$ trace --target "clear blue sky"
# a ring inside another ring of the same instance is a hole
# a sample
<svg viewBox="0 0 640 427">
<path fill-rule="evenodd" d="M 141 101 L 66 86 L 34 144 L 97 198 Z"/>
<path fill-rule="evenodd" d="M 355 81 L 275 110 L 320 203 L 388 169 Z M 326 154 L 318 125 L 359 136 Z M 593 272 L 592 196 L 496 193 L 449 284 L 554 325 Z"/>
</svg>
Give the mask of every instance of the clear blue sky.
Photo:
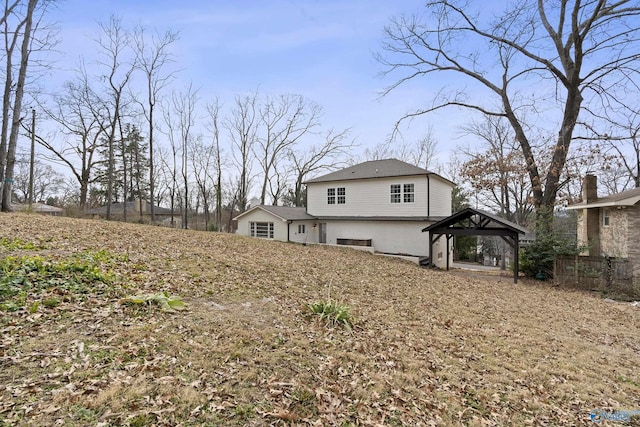
<svg viewBox="0 0 640 427">
<path fill-rule="evenodd" d="M 176 1 L 154 0 L 67 0 L 60 2 L 55 14 L 60 26 L 62 43 L 59 48 L 65 54 L 58 65 L 71 68 L 76 65 L 81 54 L 90 59 L 95 46 L 91 40 L 98 32 L 98 21 L 106 22 L 111 14 L 121 17 L 125 25 L 143 24 L 161 31 L 169 28 L 181 32 L 181 38 L 174 48 L 180 69 L 178 87 L 187 85 L 191 80 L 204 100 L 218 97 L 228 105 L 235 95 L 257 90 L 264 94 L 297 93 L 322 105 L 325 113 L 323 123 L 325 128 L 352 128 L 352 135 L 364 146 L 373 146 L 385 140 L 397 119 L 407 112 L 429 101 L 437 88 L 424 81 L 397 90 L 385 98 L 379 99 L 380 91 L 392 82 L 379 76 L 382 67 L 374 58 L 374 53 L 380 49 L 383 29 L 393 15 L 415 12 L 424 4 L 423 0 L 390 1 L 386 0 L 257 0 L 243 1 L 197 0 Z M 430 124 L 438 124 L 434 128 L 441 147 L 448 147 L 459 123 L 450 116 L 442 115 L 414 120 L 403 134 L 408 142 L 421 137 Z"/>
</svg>

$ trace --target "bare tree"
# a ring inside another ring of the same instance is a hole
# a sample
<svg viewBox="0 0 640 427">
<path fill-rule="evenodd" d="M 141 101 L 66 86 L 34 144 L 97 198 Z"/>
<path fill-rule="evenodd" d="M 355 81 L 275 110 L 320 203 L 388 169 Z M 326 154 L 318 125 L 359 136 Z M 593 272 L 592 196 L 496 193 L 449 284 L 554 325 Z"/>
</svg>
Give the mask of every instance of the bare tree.
<svg viewBox="0 0 640 427">
<path fill-rule="evenodd" d="M 467 159 L 461 166 L 461 176 L 476 193 L 476 197 L 482 199 L 482 204 L 488 208 L 495 211 L 505 219 L 523 225 L 527 224 L 533 210 L 533 206 L 530 201 L 531 186 L 526 171 L 521 167 L 524 161 L 521 150 L 514 138 L 512 130 L 508 122 L 503 118 L 491 116 L 487 116 L 482 120 L 473 122 L 463 128 L 466 134 L 473 135 L 481 139 L 482 145 L 475 144 L 473 148 L 464 150 Z"/>
<path fill-rule="evenodd" d="M 167 194 L 170 210 L 170 226 L 175 227 L 175 215 L 178 193 L 178 183 L 177 178 L 179 147 L 170 121 L 167 125 L 168 130 L 166 132 L 170 145 L 168 152 L 163 152 L 162 146 L 158 146 L 158 151 L 160 162 L 157 166 L 156 170 L 160 172 L 158 178 L 163 178 L 158 180 L 158 186 L 156 187 L 159 191 Z M 170 113 L 163 112 L 165 123 L 169 119 Z M 157 194 L 157 200 L 161 199 L 160 194 Z M 164 187 L 164 191 L 160 190 Z"/>
<path fill-rule="evenodd" d="M 107 203 L 106 218 L 111 220 L 111 205 L 113 201 L 114 174 L 115 168 L 115 149 L 116 135 L 119 129 L 122 136 L 122 113 L 126 105 L 125 90 L 136 67 L 135 59 L 131 54 L 131 36 L 123 27 L 120 17 L 111 16 L 108 23 L 100 23 L 100 33 L 96 40 L 99 56 L 98 65 L 102 67 L 105 73 L 102 77 L 107 83 L 107 96 L 108 100 L 105 104 L 108 115 L 108 128 L 104 129 L 106 135 L 108 151 L 108 160 Z"/>
<path fill-rule="evenodd" d="M 217 166 L 218 162 L 217 155 L 217 146 L 215 144 L 208 144 L 204 143 L 203 138 L 193 138 L 189 144 L 189 151 L 188 155 L 190 160 L 199 194 L 199 199 L 202 200 L 205 219 L 205 229 L 209 230 L 210 216 L 210 205 L 212 197 L 215 198 L 217 193 L 216 187 L 217 173 Z"/>
<path fill-rule="evenodd" d="M 49 119 L 59 126 L 61 136 L 57 135 L 44 136 L 36 135 L 36 141 L 51 153 L 48 159 L 67 167 L 75 178 L 80 188 L 78 199 L 80 210 L 84 211 L 87 205 L 89 185 L 94 181 L 94 168 L 99 163 L 98 152 L 103 143 L 104 131 L 107 127 L 102 101 L 90 87 L 90 83 L 85 68 L 79 68 L 77 80 L 66 82 L 62 90 L 52 98 L 52 107 L 40 104 L 41 109 Z"/>
<path fill-rule="evenodd" d="M 5 89 L 5 95 L 2 102 L 7 104 L 3 108 L 3 122 L 0 146 L 0 171 L 0 178 L 3 182 L 1 211 L 6 212 L 11 210 L 12 186 L 15 162 L 17 141 L 20 125 L 23 98 L 28 65 L 31 51 L 30 46 L 32 39 L 32 32 L 34 21 L 34 14 L 39 0 L 28 0 L 23 18 L 19 22 L 11 40 L 5 47 L 7 61 Z M 20 61 L 17 79 L 14 89 L 11 76 L 13 69 L 11 58 L 18 39 L 22 27 L 22 36 L 20 48 Z M 9 22 L 6 18 L 11 12 L 9 3 L 5 1 L 4 22 Z M 11 114 L 11 126 L 8 130 L 9 137 L 7 142 L 7 130 L 5 126 L 8 112 Z M 13 91 L 13 104 L 10 112 L 9 111 L 10 95 Z M 5 32 L 5 40 L 7 40 L 7 32 Z"/>
<path fill-rule="evenodd" d="M 148 37 L 147 30 L 142 26 L 138 26 L 134 31 L 133 37 L 134 41 L 133 46 L 136 53 L 138 65 L 144 75 L 146 88 L 145 93 L 147 99 L 139 101 L 146 119 L 148 126 L 149 156 L 149 177 L 151 220 L 155 222 L 154 196 L 156 179 L 154 173 L 154 132 L 156 127 L 154 113 L 160 94 L 175 77 L 175 72 L 167 69 L 174 61 L 170 51 L 171 46 L 178 38 L 178 32 L 167 31 L 162 34 L 156 33 Z"/>
<path fill-rule="evenodd" d="M 5 1 L 5 5 L 2 16 L 0 18 L 0 25 L 5 25 L 9 17 L 18 6 L 20 4 L 21 0 L 15 0 L 12 2 Z"/>
<path fill-rule="evenodd" d="M 236 95 L 234 107 L 231 112 L 231 116 L 225 122 L 225 126 L 228 130 L 234 150 L 232 152 L 233 159 L 238 169 L 237 194 L 237 205 L 238 209 L 241 213 L 247 210 L 248 196 L 252 179 L 253 153 L 253 148 L 257 140 L 258 122 L 259 118 L 257 114 L 257 94 L 254 93 L 243 97 Z"/>
<path fill-rule="evenodd" d="M 175 173 L 177 168 L 175 156 L 179 153 L 181 154 L 181 173 L 183 181 L 182 196 L 181 202 L 183 205 L 182 228 L 188 228 L 189 188 L 188 182 L 189 176 L 189 147 L 196 138 L 193 131 L 196 118 L 196 105 L 198 101 L 197 90 L 190 85 L 184 92 L 177 93 L 177 92 L 172 93 L 170 107 L 165 109 L 164 113 L 165 117 L 165 123 L 168 129 L 167 133 L 171 144 L 174 156 L 174 180 L 176 177 Z"/>
<path fill-rule="evenodd" d="M 433 134 L 433 127 L 429 126 L 423 136 L 413 143 L 407 142 L 399 143 L 389 139 L 371 148 L 366 149 L 364 155 L 367 160 L 380 160 L 390 158 L 396 158 L 406 162 L 429 170 L 435 166 L 435 159 L 437 152 L 438 143 Z"/>
<path fill-rule="evenodd" d="M 271 205 L 276 206 L 282 201 L 286 194 L 286 191 L 290 184 L 290 179 L 293 172 L 292 165 L 288 162 L 282 166 L 281 163 L 285 163 L 285 158 L 274 164 L 272 168 L 273 170 L 271 177 L 268 182 L 268 188 L 271 199 Z"/>
<path fill-rule="evenodd" d="M 222 153 L 220 143 L 220 114 L 221 106 L 217 98 L 215 101 L 207 105 L 207 110 L 209 121 L 208 126 L 212 136 L 212 146 L 214 151 L 215 161 L 215 173 L 216 177 L 215 192 L 216 205 L 215 209 L 216 213 L 215 222 L 217 230 L 221 232 L 222 226 L 222 211 L 223 207 L 222 178 Z"/>
<path fill-rule="evenodd" d="M 609 191 L 614 192 L 624 190 L 630 185 L 636 188 L 640 188 L 640 109 L 637 104 L 637 100 L 622 104 L 621 99 L 616 99 L 617 103 L 610 108 L 605 110 L 599 117 L 600 121 L 592 124 L 584 124 L 587 130 L 586 135 L 580 138 L 591 142 L 596 141 L 596 149 L 604 151 L 603 162 L 601 168 L 602 174 L 607 176 L 605 183 L 610 185 Z M 636 87 L 634 92 L 638 93 L 639 87 Z"/>
<path fill-rule="evenodd" d="M 289 151 L 289 157 L 293 167 L 294 181 L 293 188 L 287 198 L 290 205 L 297 206 L 306 206 L 304 182 L 313 175 L 322 172 L 337 169 L 347 164 L 351 155 L 351 152 L 355 146 L 355 142 L 349 139 L 349 129 L 337 132 L 329 131 L 326 135 L 323 143 L 306 148 L 301 148 Z"/>
<path fill-rule="evenodd" d="M 384 93 L 389 92 L 413 79 L 438 74 L 457 78 L 458 90 L 438 92 L 431 105 L 408 114 L 402 120 L 450 107 L 457 107 L 507 119 L 522 150 L 532 189 L 533 201 L 538 212 L 550 212 L 554 205 L 579 114 L 600 109 L 613 94 L 608 88 L 628 85 L 636 76 L 634 72 L 640 60 L 640 28 L 637 24 L 640 7 L 628 0 L 612 2 L 607 0 L 549 2 L 530 0 L 514 3 L 499 16 L 493 19 L 472 11 L 469 3 L 452 0 L 428 1 L 423 16 L 399 17 L 386 28 L 385 55 L 377 57 L 386 67 L 387 75 L 397 72 L 402 74 Z M 522 119 L 522 114 L 533 109 L 551 108 L 549 104 L 562 111 L 558 118 L 546 113 L 545 121 L 554 122 L 557 135 L 545 173 L 541 173 L 538 158 L 532 139 Z M 468 93 L 475 93 L 472 100 Z"/>
<path fill-rule="evenodd" d="M 266 194 L 270 186 L 276 189 L 275 193 L 279 193 L 283 188 L 281 174 L 276 171 L 277 165 L 286 159 L 287 151 L 307 134 L 313 133 L 319 125 L 319 118 L 321 114 L 321 106 L 305 100 L 303 96 L 286 94 L 275 98 L 267 98 L 261 109 L 261 123 L 264 127 L 264 134 L 262 138 L 258 138 L 255 150 L 263 175 L 263 179 L 260 198 L 261 204 L 265 204 Z M 272 179 L 280 182 L 275 185 L 271 183 Z"/>
<path fill-rule="evenodd" d="M 24 152 L 16 158 L 17 169 L 14 178 L 14 189 L 19 201 L 25 204 L 28 200 L 39 201 L 46 201 L 47 198 L 55 196 L 64 183 L 64 178 L 50 165 L 44 163 L 36 158 L 33 165 L 33 183 L 30 187 L 31 179 L 30 154 Z"/>
</svg>

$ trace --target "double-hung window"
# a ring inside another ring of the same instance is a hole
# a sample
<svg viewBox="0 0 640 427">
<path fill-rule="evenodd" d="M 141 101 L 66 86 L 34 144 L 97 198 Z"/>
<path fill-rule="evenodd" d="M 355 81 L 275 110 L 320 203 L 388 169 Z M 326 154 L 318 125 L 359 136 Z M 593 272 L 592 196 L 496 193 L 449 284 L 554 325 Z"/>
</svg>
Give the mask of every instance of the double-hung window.
<svg viewBox="0 0 640 427">
<path fill-rule="evenodd" d="M 401 203 L 401 185 L 399 184 L 392 184 L 390 190 L 390 199 L 391 203 Z"/>
<path fill-rule="evenodd" d="M 273 222 L 250 222 L 250 236 L 253 237 L 273 239 L 274 237 L 274 226 Z"/>
<path fill-rule="evenodd" d="M 410 184 L 404 184 L 403 187 L 403 202 L 406 203 L 413 203 L 415 200 L 414 184 Z"/>
<path fill-rule="evenodd" d="M 339 187 L 337 188 L 327 188 L 327 203 L 331 205 L 334 204 L 346 204 L 346 187 Z"/>
<path fill-rule="evenodd" d="M 408 184 L 392 184 L 390 187 L 390 201 L 392 204 L 399 203 L 415 203 L 415 185 L 412 183 Z"/>
<path fill-rule="evenodd" d="M 327 191 L 327 203 L 331 205 L 332 204 L 336 204 L 336 189 L 334 188 L 328 188 Z"/>
</svg>

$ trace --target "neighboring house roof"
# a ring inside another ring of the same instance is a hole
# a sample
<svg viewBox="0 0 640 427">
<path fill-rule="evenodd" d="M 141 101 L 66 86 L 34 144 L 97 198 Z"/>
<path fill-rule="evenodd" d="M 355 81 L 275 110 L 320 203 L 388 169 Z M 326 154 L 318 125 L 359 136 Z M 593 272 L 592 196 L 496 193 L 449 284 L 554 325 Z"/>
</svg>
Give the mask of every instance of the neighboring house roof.
<svg viewBox="0 0 640 427">
<path fill-rule="evenodd" d="M 435 175 L 444 180 L 453 184 L 452 182 L 435 173 L 408 163 L 395 159 L 380 160 L 368 161 L 315 178 L 306 181 L 307 184 L 311 183 L 328 182 L 349 180 L 382 178 L 406 176 L 425 175 Z"/>
<path fill-rule="evenodd" d="M 262 210 L 271 214 L 279 218 L 284 221 L 307 220 L 314 220 L 315 218 L 307 213 L 305 207 L 292 207 L 276 206 L 258 205 L 240 214 L 232 219 L 236 220 L 256 210 Z"/>
<path fill-rule="evenodd" d="M 123 213 L 126 204 L 126 209 L 127 213 L 139 214 L 138 207 L 139 209 L 139 201 L 130 201 L 125 203 L 121 202 L 113 203 L 111 205 L 111 213 L 114 214 Z M 96 208 L 88 209 L 86 212 L 87 215 L 106 215 L 107 211 L 107 205 Z M 171 209 L 165 208 L 158 206 L 154 206 L 154 215 L 171 215 Z M 141 213 L 146 214 L 151 214 L 150 208 L 148 204 L 146 204 L 146 209 Z M 179 214 L 179 211 L 174 211 L 174 214 Z"/>
<path fill-rule="evenodd" d="M 474 235 L 474 231 L 479 235 L 498 235 L 491 232 L 503 230 L 520 234 L 525 234 L 529 231 L 527 229 L 507 220 L 485 211 L 471 208 L 466 208 L 454 214 L 423 229 L 422 232 L 442 232 L 451 231 L 456 229 L 468 231 L 463 234 L 468 235 Z M 470 220 L 473 225 L 462 227 L 455 226 L 465 220 Z"/>
<path fill-rule="evenodd" d="M 31 211 L 39 213 L 64 213 L 64 209 L 59 207 L 44 204 L 44 203 L 35 202 L 32 204 Z M 11 206 L 12 210 L 28 209 L 30 205 L 26 204 L 12 204 Z"/>
<path fill-rule="evenodd" d="M 595 201 L 588 203 L 584 203 L 584 202 L 572 205 L 567 207 L 568 210 L 587 209 L 604 207 L 627 206 L 632 206 L 640 201 L 640 188 L 635 188 L 630 190 L 625 191 L 612 195 L 596 199 Z"/>
</svg>

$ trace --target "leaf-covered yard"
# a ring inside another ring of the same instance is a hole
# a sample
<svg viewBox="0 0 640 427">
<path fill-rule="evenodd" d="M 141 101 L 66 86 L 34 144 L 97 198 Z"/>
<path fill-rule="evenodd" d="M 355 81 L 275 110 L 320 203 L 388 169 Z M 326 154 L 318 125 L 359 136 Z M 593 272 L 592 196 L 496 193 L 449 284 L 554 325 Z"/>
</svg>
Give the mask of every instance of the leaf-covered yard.
<svg viewBox="0 0 640 427">
<path fill-rule="evenodd" d="M 640 309 L 626 303 L 610 303 L 593 294 L 557 289 L 545 283 L 486 280 L 419 268 L 405 261 L 338 248 L 296 245 L 227 235 L 118 223 L 17 214 L 0 214 L 0 409 L 0 425 L 130 426 L 327 425 L 588 425 L 592 410 L 640 410 Z M 354 327 L 331 326 L 310 313 L 307 305 L 328 300 L 350 307 Z M 153 299 L 180 296 L 188 308 L 184 311 L 163 310 Z"/>
</svg>

